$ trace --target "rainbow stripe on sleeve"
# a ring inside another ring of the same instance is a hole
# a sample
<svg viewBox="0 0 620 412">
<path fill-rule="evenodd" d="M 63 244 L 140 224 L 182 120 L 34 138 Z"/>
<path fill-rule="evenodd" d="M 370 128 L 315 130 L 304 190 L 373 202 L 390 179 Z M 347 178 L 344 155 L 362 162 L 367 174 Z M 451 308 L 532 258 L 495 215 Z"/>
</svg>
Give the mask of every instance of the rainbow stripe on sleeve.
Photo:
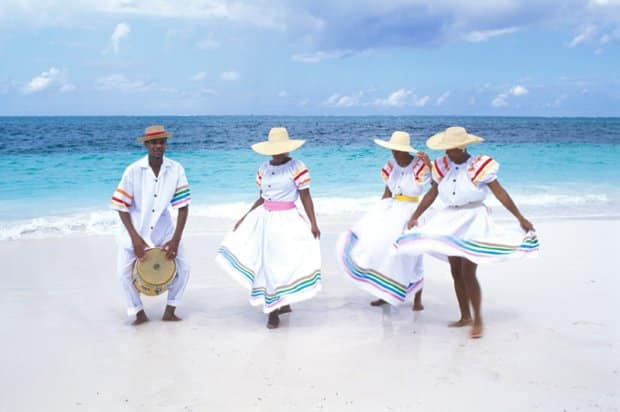
<svg viewBox="0 0 620 412">
<path fill-rule="evenodd" d="M 185 185 L 180 187 L 176 189 L 175 193 L 170 203 L 171 203 L 172 207 L 176 208 L 180 208 L 185 206 L 189 204 L 191 200 L 191 197 L 189 185 Z"/>
<path fill-rule="evenodd" d="M 121 211 L 129 211 L 130 206 L 133 202 L 133 196 L 124 190 L 118 187 L 115 191 L 112 197 L 111 202 L 111 207 L 116 210 Z"/>
</svg>

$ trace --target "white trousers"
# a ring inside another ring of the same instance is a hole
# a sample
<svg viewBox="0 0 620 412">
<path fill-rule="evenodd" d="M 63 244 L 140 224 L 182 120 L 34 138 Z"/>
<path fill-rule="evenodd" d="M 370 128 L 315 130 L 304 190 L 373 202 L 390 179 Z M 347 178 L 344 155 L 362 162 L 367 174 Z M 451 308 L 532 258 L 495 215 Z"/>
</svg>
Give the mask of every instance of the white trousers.
<svg viewBox="0 0 620 412">
<path fill-rule="evenodd" d="M 133 284 L 132 279 L 132 268 L 136 257 L 132 248 L 127 248 L 121 246 L 118 253 L 117 268 L 119 279 L 126 298 L 128 316 L 134 316 L 144 308 L 138 291 Z M 180 301 L 182 297 L 189 279 L 190 266 L 185 254 L 185 249 L 181 241 L 177 252 L 176 265 L 177 276 L 168 289 L 167 305 L 176 307 Z"/>
</svg>

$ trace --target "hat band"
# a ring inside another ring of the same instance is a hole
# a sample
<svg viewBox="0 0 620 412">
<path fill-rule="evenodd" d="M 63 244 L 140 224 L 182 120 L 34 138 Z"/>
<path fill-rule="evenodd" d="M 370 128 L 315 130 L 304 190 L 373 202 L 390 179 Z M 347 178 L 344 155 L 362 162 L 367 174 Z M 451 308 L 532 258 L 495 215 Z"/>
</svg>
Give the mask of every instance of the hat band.
<svg viewBox="0 0 620 412">
<path fill-rule="evenodd" d="M 168 134 L 164 131 L 157 131 L 155 132 L 147 133 L 142 137 L 150 137 L 159 135 Z"/>
</svg>

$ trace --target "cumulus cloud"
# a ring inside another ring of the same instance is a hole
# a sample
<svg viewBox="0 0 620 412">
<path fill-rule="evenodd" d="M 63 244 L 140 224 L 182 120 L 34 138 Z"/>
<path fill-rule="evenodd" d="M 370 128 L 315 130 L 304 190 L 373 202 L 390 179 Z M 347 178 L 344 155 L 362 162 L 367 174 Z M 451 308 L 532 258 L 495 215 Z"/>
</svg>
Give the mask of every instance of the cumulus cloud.
<svg viewBox="0 0 620 412">
<path fill-rule="evenodd" d="M 40 92 L 51 87 L 58 87 L 58 90 L 64 93 L 75 90 L 75 86 L 67 82 L 65 72 L 55 67 L 51 67 L 49 70 L 45 71 L 31 79 L 22 89 L 23 94 L 31 94 Z"/>
<path fill-rule="evenodd" d="M 207 75 L 207 74 L 204 70 L 193 75 L 190 79 L 193 81 L 201 81 L 205 79 Z"/>
<path fill-rule="evenodd" d="M 447 100 L 451 93 L 449 92 L 451 91 L 446 91 L 448 92 L 445 92 L 437 98 L 435 105 L 440 106 Z"/>
<path fill-rule="evenodd" d="M 491 30 L 486 30 L 480 31 L 476 30 L 465 34 L 464 39 L 469 42 L 484 42 L 493 37 L 499 36 L 507 34 L 514 33 L 520 29 L 516 27 L 510 27 L 508 28 L 499 29 Z"/>
<path fill-rule="evenodd" d="M 499 108 L 508 106 L 507 98 L 507 94 L 503 93 L 501 93 L 494 98 L 491 103 L 492 107 Z"/>
<path fill-rule="evenodd" d="M 529 93 L 528 89 L 521 85 L 517 85 L 510 89 L 510 93 L 515 96 L 521 96 L 525 95 Z"/>
<path fill-rule="evenodd" d="M 116 25 L 116 26 L 109 40 L 109 44 L 105 51 L 106 52 L 112 51 L 114 54 L 118 54 L 120 47 L 120 41 L 124 38 L 128 36 L 131 31 L 131 27 L 126 23 L 120 23 Z"/>
<path fill-rule="evenodd" d="M 334 50 L 330 51 L 320 51 L 312 53 L 303 54 L 295 54 L 291 56 L 291 60 L 295 62 L 304 63 L 318 63 L 325 60 L 339 59 L 342 58 L 349 57 L 355 54 L 352 50 Z"/>
<path fill-rule="evenodd" d="M 152 86 L 152 83 L 140 80 L 131 80 L 121 74 L 112 74 L 98 79 L 96 83 L 96 88 L 101 91 L 119 91 L 128 93 L 139 92 L 144 92 L 150 90 Z"/>
<path fill-rule="evenodd" d="M 360 105 L 360 98 L 362 97 L 362 93 L 360 92 L 355 95 L 348 95 L 332 94 L 323 104 L 330 107 L 343 108 L 347 108 Z"/>
<path fill-rule="evenodd" d="M 236 80 L 240 78 L 240 74 L 238 72 L 234 71 L 228 71 L 221 73 L 221 79 L 228 81 L 232 81 Z"/>
<path fill-rule="evenodd" d="M 407 103 L 407 99 L 413 94 L 410 90 L 403 89 L 399 89 L 391 93 L 387 98 L 383 99 L 375 99 L 375 105 L 379 106 L 388 107 L 402 107 Z"/>
<path fill-rule="evenodd" d="M 426 105 L 430 98 L 429 96 L 423 96 L 421 97 L 415 97 L 414 101 L 414 105 L 418 107 L 423 107 Z"/>
</svg>

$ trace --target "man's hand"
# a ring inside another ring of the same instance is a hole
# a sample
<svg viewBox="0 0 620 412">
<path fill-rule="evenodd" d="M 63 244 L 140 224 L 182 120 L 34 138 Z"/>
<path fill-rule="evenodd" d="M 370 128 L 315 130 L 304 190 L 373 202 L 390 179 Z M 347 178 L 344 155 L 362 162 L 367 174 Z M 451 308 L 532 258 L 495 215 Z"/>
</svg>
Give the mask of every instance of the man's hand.
<svg viewBox="0 0 620 412">
<path fill-rule="evenodd" d="M 140 237 L 140 236 L 136 235 L 131 238 L 133 247 L 134 253 L 136 257 L 139 261 L 143 261 L 144 259 L 145 250 L 149 248 L 148 244 Z"/>
<path fill-rule="evenodd" d="M 176 258 L 180 241 L 174 238 L 164 244 L 162 248 L 166 253 L 166 257 L 171 260 Z"/>
</svg>

